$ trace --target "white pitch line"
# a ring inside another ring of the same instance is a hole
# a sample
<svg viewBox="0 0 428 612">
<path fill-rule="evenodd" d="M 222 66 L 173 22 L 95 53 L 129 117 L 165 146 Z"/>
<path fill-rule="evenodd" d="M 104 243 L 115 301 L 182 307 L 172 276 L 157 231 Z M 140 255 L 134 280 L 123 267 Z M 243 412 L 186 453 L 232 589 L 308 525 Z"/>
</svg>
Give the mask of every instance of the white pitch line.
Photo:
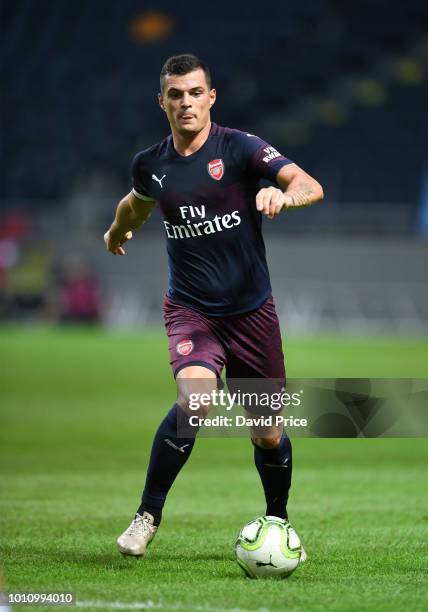
<svg viewBox="0 0 428 612">
<path fill-rule="evenodd" d="M 109 601 L 105 601 L 96 600 L 92 601 L 77 601 L 75 605 L 82 608 L 94 608 L 124 610 L 135 610 L 158 609 L 162 607 L 160 604 L 156 604 L 152 601 L 140 602 L 131 602 Z"/>
<path fill-rule="evenodd" d="M 149 600 L 145 602 L 128 602 L 92 600 L 94 601 L 77 601 L 75 605 L 81 608 L 96 608 L 110 610 L 145 610 L 160 609 L 189 610 L 188 605 L 174 604 L 168 604 L 154 603 L 153 601 Z M 235 608 L 225 608 L 196 606 L 192 605 L 192 610 L 203 612 L 271 612 L 266 608 L 251 609 Z"/>
</svg>

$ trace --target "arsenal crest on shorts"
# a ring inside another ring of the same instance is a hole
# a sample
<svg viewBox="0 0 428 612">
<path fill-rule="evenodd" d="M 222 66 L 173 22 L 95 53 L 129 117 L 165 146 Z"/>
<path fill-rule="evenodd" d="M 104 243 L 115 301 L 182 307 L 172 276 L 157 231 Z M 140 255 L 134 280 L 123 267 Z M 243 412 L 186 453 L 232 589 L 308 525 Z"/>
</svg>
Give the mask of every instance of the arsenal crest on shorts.
<svg viewBox="0 0 428 612">
<path fill-rule="evenodd" d="M 214 159 L 208 163 L 207 168 L 209 175 L 215 180 L 219 181 L 223 177 L 224 171 L 224 164 L 222 159 Z"/>
<path fill-rule="evenodd" d="M 193 343 L 191 339 L 186 339 L 177 343 L 176 348 L 177 352 L 182 355 L 186 356 L 192 352 L 193 348 Z"/>
</svg>

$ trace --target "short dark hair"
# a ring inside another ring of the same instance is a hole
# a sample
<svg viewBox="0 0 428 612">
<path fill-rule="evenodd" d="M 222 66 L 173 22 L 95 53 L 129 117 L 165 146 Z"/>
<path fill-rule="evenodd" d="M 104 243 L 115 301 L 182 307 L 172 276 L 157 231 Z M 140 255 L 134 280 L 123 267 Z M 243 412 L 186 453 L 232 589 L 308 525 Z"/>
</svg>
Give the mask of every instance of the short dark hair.
<svg viewBox="0 0 428 612">
<path fill-rule="evenodd" d="M 191 54 L 182 54 L 168 58 L 161 70 L 160 75 L 160 87 L 162 92 L 163 90 L 166 76 L 171 75 L 184 75 L 201 68 L 204 71 L 206 80 L 208 85 L 208 88 L 211 89 L 211 77 L 209 68 L 204 62 L 197 57 Z"/>
</svg>

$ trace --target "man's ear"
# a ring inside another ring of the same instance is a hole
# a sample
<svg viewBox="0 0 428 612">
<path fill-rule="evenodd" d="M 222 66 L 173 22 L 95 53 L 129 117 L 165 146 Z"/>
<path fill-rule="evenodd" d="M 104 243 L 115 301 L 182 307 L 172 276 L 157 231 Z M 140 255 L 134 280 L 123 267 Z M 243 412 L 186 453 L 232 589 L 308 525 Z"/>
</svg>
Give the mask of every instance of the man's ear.
<svg viewBox="0 0 428 612">
<path fill-rule="evenodd" d="M 160 93 L 158 93 L 158 101 L 161 108 L 161 109 L 165 111 L 164 100 L 163 95 Z"/>
<path fill-rule="evenodd" d="M 210 101 L 210 108 L 213 106 L 216 100 L 216 91 L 213 87 L 213 89 L 211 89 L 209 93 Z"/>
</svg>

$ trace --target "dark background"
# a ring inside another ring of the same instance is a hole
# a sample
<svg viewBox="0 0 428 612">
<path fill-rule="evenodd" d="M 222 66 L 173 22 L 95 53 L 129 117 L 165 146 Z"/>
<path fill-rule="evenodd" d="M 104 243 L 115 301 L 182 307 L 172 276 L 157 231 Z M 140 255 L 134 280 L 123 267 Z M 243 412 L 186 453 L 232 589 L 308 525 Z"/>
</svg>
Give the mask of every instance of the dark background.
<svg viewBox="0 0 428 612">
<path fill-rule="evenodd" d="M 289 314 L 289 326 L 309 302 L 315 305 L 317 328 L 344 326 L 351 328 L 426 330 L 426 284 L 420 261 L 425 257 L 428 228 L 428 161 L 426 152 L 428 93 L 428 4 L 421 0 L 398 3 L 384 0 L 349 2 L 330 0 L 289 0 L 285 2 L 219 1 L 210 4 L 137 1 L 3 0 L 1 4 L 1 73 L 0 296 L 0 315 L 7 319 L 25 316 L 55 320 L 64 312 L 62 288 L 71 277 L 93 275 L 98 278 L 99 317 L 105 322 L 132 320 L 112 306 L 131 292 L 137 273 L 141 288 L 132 299 L 134 320 L 141 324 L 158 323 L 161 299 L 167 280 L 158 212 L 144 229 L 145 241 L 130 245 L 127 265 L 109 260 L 102 251 L 102 235 L 110 224 L 117 200 L 130 190 L 130 163 L 135 153 L 168 135 L 168 125 L 157 103 L 159 72 L 167 56 L 183 52 L 196 53 L 209 64 L 218 96 L 212 119 L 221 124 L 258 134 L 317 178 L 327 195 L 323 204 L 264 224 L 271 258 L 271 269 L 280 308 Z M 316 284 L 333 283 L 322 298 Z M 398 296 L 399 308 L 391 310 L 391 296 Z M 35 308 L 21 308 L 23 301 L 37 304 Z M 150 257 L 150 270 L 140 263 Z M 357 311 L 350 321 L 349 304 Z M 367 281 L 377 296 L 374 304 Z M 334 292 L 333 305 L 325 303 Z"/>
</svg>

